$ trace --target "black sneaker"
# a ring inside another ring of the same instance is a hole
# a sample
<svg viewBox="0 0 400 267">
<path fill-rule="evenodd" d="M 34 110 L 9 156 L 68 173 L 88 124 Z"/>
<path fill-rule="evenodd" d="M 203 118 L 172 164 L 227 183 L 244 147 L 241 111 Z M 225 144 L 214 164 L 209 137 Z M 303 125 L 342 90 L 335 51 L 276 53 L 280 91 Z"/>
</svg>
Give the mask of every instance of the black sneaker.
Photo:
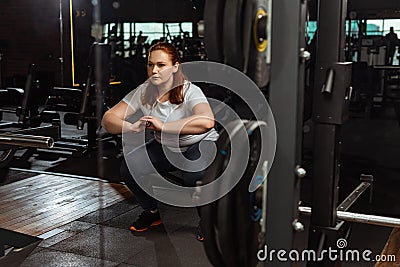
<svg viewBox="0 0 400 267">
<path fill-rule="evenodd" d="M 196 239 L 201 242 L 205 241 L 204 240 L 204 236 L 201 230 L 200 223 L 199 224 L 196 229 Z"/>
<path fill-rule="evenodd" d="M 161 224 L 162 222 L 160 218 L 160 214 L 158 210 L 156 213 L 153 213 L 149 210 L 144 210 L 139 216 L 139 217 L 135 222 L 134 221 L 130 227 L 130 230 L 139 232 L 146 231 L 151 226 L 155 226 Z"/>
</svg>

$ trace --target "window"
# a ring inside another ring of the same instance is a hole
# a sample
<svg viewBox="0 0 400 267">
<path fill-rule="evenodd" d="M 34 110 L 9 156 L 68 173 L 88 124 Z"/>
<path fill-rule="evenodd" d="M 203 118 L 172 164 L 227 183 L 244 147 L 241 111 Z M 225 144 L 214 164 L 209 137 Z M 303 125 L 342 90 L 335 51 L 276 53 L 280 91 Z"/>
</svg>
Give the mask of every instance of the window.
<svg viewBox="0 0 400 267">
<path fill-rule="evenodd" d="M 350 36 L 358 36 L 359 32 L 359 28 L 358 21 L 356 21 L 352 20 L 351 23 L 350 30 L 349 27 L 350 21 L 346 21 L 346 35 L 348 36 L 350 33 Z"/>
<path fill-rule="evenodd" d="M 138 36 L 140 34 L 140 30 L 142 32 L 142 36 L 147 36 L 146 40 L 143 42 L 151 43 L 153 40 L 158 39 L 165 36 L 163 25 L 163 23 L 135 23 L 135 29 L 134 36 Z"/>
<path fill-rule="evenodd" d="M 133 47 L 138 43 L 144 43 L 151 44 L 155 40 L 166 37 L 169 42 L 173 37 L 178 35 L 182 37 L 185 35 L 189 37 L 193 36 L 192 31 L 192 22 L 174 23 L 155 23 L 151 22 L 143 23 L 133 23 L 127 22 L 125 23 L 110 23 L 103 26 L 103 36 L 104 42 L 109 43 L 114 39 L 116 42 L 114 53 L 124 57 L 128 57 L 133 54 Z M 142 38 L 137 38 L 141 34 Z"/>
<path fill-rule="evenodd" d="M 393 26 L 395 33 L 396 33 L 400 36 L 400 19 L 386 19 L 385 21 L 384 19 L 383 30 L 383 35 L 387 34 L 389 31 L 391 26 L 392 28 Z"/>
<path fill-rule="evenodd" d="M 171 36 L 176 36 L 181 35 L 185 33 L 188 33 L 190 37 L 192 34 L 192 23 L 164 23 L 164 24 L 166 35 L 169 33 Z"/>
<path fill-rule="evenodd" d="M 367 20 L 366 31 L 366 35 L 382 35 L 383 25 L 384 20 L 380 19 L 376 19 L 372 20 Z"/>
<path fill-rule="evenodd" d="M 391 26 L 392 27 L 393 27 L 396 34 L 400 35 L 400 19 L 370 19 L 372 20 L 367 20 L 367 29 L 366 34 L 369 35 L 386 35 L 389 31 Z"/>
<path fill-rule="evenodd" d="M 366 35 L 386 35 L 389 31 L 392 26 L 400 38 L 400 19 L 367 19 Z M 349 33 L 349 21 L 346 21 L 346 35 L 348 35 L 358 37 L 359 31 L 359 21 L 353 20 L 352 19 Z M 310 21 L 307 26 L 308 32 L 309 40 L 311 40 L 316 30 L 317 26 L 317 21 Z"/>
<path fill-rule="evenodd" d="M 308 45 L 310 42 L 314 37 L 315 33 L 317 29 L 317 22 L 315 21 L 308 21 L 306 27 L 306 31 L 308 38 Z"/>
</svg>

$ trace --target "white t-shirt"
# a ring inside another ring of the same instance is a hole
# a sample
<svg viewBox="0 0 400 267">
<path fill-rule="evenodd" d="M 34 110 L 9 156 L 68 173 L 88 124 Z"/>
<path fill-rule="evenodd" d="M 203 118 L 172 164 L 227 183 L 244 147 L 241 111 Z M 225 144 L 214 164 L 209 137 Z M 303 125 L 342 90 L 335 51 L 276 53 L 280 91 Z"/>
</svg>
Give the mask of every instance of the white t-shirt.
<svg viewBox="0 0 400 267">
<path fill-rule="evenodd" d="M 162 102 L 157 101 L 152 105 L 142 105 L 142 97 L 148 85 L 148 82 L 143 83 L 126 95 L 122 100 L 129 105 L 129 107 L 135 111 L 141 110 L 144 115 L 157 117 L 163 122 L 170 122 L 185 118 L 193 115 L 192 109 L 199 103 L 208 103 L 207 99 L 199 87 L 185 80 L 183 91 L 184 95 L 183 103 L 179 104 L 173 104 L 168 101 Z M 175 152 L 188 150 L 187 147 L 202 140 L 216 141 L 219 136 L 215 129 L 211 129 L 207 132 L 202 134 L 188 135 L 169 134 L 157 132 L 155 132 L 155 137 L 157 141 L 168 147 Z"/>
</svg>

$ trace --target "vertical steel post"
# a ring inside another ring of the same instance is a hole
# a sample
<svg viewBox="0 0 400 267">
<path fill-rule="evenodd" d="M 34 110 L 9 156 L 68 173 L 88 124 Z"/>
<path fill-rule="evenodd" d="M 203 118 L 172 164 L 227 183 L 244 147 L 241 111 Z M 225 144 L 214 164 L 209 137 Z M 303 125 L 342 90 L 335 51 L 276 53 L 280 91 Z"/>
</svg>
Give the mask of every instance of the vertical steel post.
<svg viewBox="0 0 400 267">
<path fill-rule="evenodd" d="M 106 79 L 108 84 L 108 78 L 103 77 L 103 63 L 102 65 L 104 55 L 103 55 L 101 46 L 96 44 L 94 48 L 95 62 L 95 84 L 96 106 L 96 113 L 97 123 L 96 128 L 98 127 L 102 118 L 103 104 L 103 91 L 104 87 L 109 85 L 101 82 Z M 101 12 L 101 1 L 99 0 L 92 1 L 93 7 L 93 16 L 92 31 L 97 43 L 100 43 L 102 38 Z M 99 140 L 97 150 L 98 148 L 97 159 L 98 173 L 98 177 L 104 177 L 103 157 L 103 149 L 102 145 L 101 140 Z"/>
<path fill-rule="evenodd" d="M 60 63 L 60 71 L 61 87 L 65 86 L 64 85 L 64 56 L 63 58 L 64 53 L 64 49 L 63 26 L 63 9 L 62 0 L 59 0 L 59 19 L 60 37 L 60 59 L 59 57 Z"/>
<path fill-rule="evenodd" d="M 315 128 L 313 172 L 313 213 L 310 220 L 312 224 L 324 227 L 332 227 L 336 222 L 336 210 L 338 194 L 339 166 L 341 123 L 329 121 L 329 117 L 325 116 L 329 111 L 322 107 L 318 101 L 314 101 L 313 119 L 315 123 Z M 345 19 L 347 0 L 320 0 L 318 7 L 318 26 L 316 68 L 314 94 L 314 100 L 320 97 L 322 88 L 328 86 L 329 76 L 329 71 L 333 69 L 336 63 L 344 61 Z M 338 77 L 332 77 L 333 81 Z"/>
<path fill-rule="evenodd" d="M 267 244 L 268 250 L 283 250 L 288 253 L 293 247 L 295 235 L 293 224 L 298 217 L 299 181 L 295 174 L 296 167 L 301 164 L 301 142 L 303 117 L 304 71 L 304 60 L 305 36 L 304 32 L 306 15 L 306 1 L 281 0 L 272 2 L 271 63 L 270 98 L 270 105 L 276 122 L 277 136 L 277 147 L 275 159 L 268 177 L 267 210 Z M 291 266 L 291 261 L 280 261 L 273 256 L 273 266 Z M 267 257 L 267 261 L 272 260 Z"/>
</svg>

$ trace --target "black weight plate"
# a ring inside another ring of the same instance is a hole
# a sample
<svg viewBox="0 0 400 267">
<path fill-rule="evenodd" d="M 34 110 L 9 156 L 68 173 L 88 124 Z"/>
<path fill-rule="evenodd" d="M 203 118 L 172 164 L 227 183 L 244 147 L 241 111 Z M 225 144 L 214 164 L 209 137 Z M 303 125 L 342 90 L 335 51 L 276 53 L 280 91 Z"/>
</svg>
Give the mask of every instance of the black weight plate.
<svg viewBox="0 0 400 267">
<path fill-rule="evenodd" d="M 218 201 L 200 207 L 201 223 L 201 228 L 205 239 L 204 242 L 204 247 L 207 255 L 211 263 L 215 266 L 225 266 L 221 253 L 218 246 L 216 237 L 217 237 L 216 229 Z M 218 153 L 215 158 L 211 165 L 206 169 L 205 174 L 203 180 L 203 184 L 207 184 L 213 181 L 219 177 L 224 170 L 226 163 L 230 158 L 230 140 L 227 131 L 223 130 L 220 135 L 216 143 Z"/>
<path fill-rule="evenodd" d="M 226 266 L 255 266 L 257 259 L 253 256 L 257 254 L 258 243 L 258 234 L 260 230 L 258 221 L 253 221 L 250 216 L 253 207 L 250 204 L 250 194 L 248 191 L 249 185 L 254 175 L 260 154 L 260 142 L 261 134 L 257 121 L 250 121 L 245 124 L 246 130 L 249 135 L 250 149 L 249 160 L 242 178 L 234 188 L 226 195 L 215 203 L 217 229 L 215 236 L 218 241 L 223 261 Z M 247 146 L 247 143 L 243 142 L 242 146 Z M 235 158 L 232 160 L 239 160 Z"/>
<path fill-rule="evenodd" d="M 269 80 L 269 67 L 266 61 L 267 46 L 269 45 L 269 40 L 259 40 L 257 32 L 257 23 L 259 22 L 257 18 L 259 15 L 268 16 L 267 12 L 267 8 L 268 0 L 253 0 L 252 21 L 252 32 L 250 40 L 249 58 L 247 68 L 247 75 L 256 83 L 258 87 L 263 88 L 268 84 Z M 271 29 L 266 29 L 267 31 Z"/>
<path fill-rule="evenodd" d="M 245 70 L 244 69 L 244 65 L 243 40 L 243 9 L 245 2 L 244 0 L 226 0 L 225 7 L 223 29 L 223 50 L 225 59 L 224 63 L 229 65 L 241 71 Z"/>
<path fill-rule="evenodd" d="M 243 72 L 247 74 L 247 69 L 249 60 L 249 56 L 251 43 L 253 24 L 253 18 L 252 18 L 254 6 L 254 1 L 252 0 L 243 0 L 245 1 L 243 9 L 243 13 L 242 24 L 243 24 L 242 31 L 242 43 L 244 59 L 243 66 Z"/>
<path fill-rule="evenodd" d="M 222 38 L 223 28 L 223 24 L 225 0 L 207 0 L 205 4 L 204 13 L 204 25 L 205 29 L 204 42 L 208 60 L 219 62 L 223 62 L 223 42 Z"/>
</svg>

